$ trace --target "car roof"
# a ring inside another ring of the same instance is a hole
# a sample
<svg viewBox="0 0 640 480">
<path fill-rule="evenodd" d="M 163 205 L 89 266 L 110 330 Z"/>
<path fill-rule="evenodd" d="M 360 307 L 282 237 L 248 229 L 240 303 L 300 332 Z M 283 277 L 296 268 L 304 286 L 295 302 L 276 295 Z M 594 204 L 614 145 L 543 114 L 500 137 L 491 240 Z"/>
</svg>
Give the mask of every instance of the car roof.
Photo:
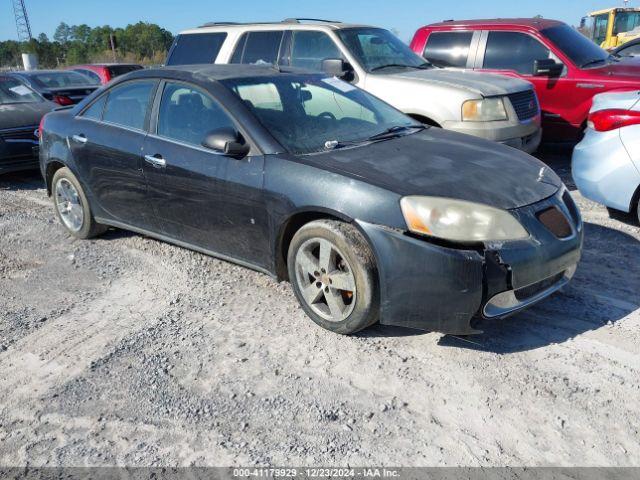
<svg viewBox="0 0 640 480">
<path fill-rule="evenodd" d="M 494 19 L 457 20 L 451 20 L 430 24 L 425 27 L 451 27 L 455 26 L 460 27 L 464 26 L 475 27 L 481 26 L 485 27 L 498 26 L 519 26 L 531 28 L 536 30 L 540 30 L 555 26 L 563 25 L 565 23 L 557 20 L 538 18 L 498 18 Z"/>
<path fill-rule="evenodd" d="M 198 27 L 182 31 L 180 34 L 193 34 L 226 31 L 246 31 L 255 29 L 262 30 L 313 30 L 322 29 L 337 30 L 349 28 L 377 28 L 370 25 L 351 23 L 344 23 L 339 21 L 310 19 L 285 19 L 284 21 L 276 22 L 234 23 L 236 22 L 210 22 Z"/>
<path fill-rule="evenodd" d="M 141 70 L 137 70 L 119 78 L 128 80 L 136 78 L 157 77 L 162 77 L 171 78 L 177 75 L 182 77 L 186 75 L 196 80 L 213 81 L 217 81 L 230 79 L 251 78 L 261 77 L 270 78 L 285 74 L 325 76 L 325 74 L 304 69 L 288 67 L 282 67 L 278 68 L 271 65 L 221 64 L 201 64 L 197 65 L 184 65 L 168 66 Z"/>
<path fill-rule="evenodd" d="M 92 67 L 103 67 L 126 66 L 141 66 L 140 64 L 132 63 L 124 63 L 112 62 L 110 63 L 101 63 L 81 64 L 73 65 L 66 68 Z"/>
<path fill-rule="evenodd" d="M 70 72 L 67 70 L 41 69 L 43 70 L 15 71 L 10 73 L 15 74 L 26 76 L 28 76 L 40 74 L 51 74 L 60 73 L 67 74 L 72 73 L 77 73 L 77 72 Z M 78 73 L 79 76 L 80 74 Z"/>
<path fill-rule="evenodd" d="M 639 43 L 640 43 L 640 37 L 628 41 L 622 44 L 615 49 L 616 50 L 620 50 L 625 48 L 626 47 L 636 45 Z"/>
</svg>

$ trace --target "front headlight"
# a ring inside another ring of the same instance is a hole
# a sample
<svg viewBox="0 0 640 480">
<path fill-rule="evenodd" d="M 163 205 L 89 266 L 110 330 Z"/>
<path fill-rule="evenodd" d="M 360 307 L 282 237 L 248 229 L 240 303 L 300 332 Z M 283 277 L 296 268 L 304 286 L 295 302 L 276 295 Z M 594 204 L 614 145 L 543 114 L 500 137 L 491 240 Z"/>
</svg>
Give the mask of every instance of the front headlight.
<svg viewBox="0 0 640 480">
<path fill-rule="evenodd" d="M 507 120 L 508 118 L 502 98 L 488 98 L 480 100 L 469 100 L 464 102 L 462 106 L 462 121 L 468 121 L 480 122 L 483 121 L 494 121 Z"/>
<path fill-rule="evenodd" d="M 402 198 L 400 204 L 407 226 L 411 232 L 435 237 L 452 241 L 467 242 L 493 241 L 523 239 L 529 237 L 528 233 L 512 214 L 505 210 L 470 202 L 439 197 L 408 196 Z"/>
</svg>

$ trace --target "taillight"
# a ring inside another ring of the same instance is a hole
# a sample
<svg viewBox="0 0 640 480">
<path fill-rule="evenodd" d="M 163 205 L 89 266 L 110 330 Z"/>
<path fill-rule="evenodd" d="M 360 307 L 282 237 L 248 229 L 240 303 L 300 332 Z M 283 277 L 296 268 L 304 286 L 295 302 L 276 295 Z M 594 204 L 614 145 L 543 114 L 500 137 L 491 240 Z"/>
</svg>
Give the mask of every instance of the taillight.
<svg viewBox="0 0 640 480">
<path fill-rule="evenodd" d="M 39 124 L 38 131 L 38 136 L 40 139 L 42 138 L 44 122 L 46 115 L 44 115 L 41 119 Z"/>
<path fill-rule="evenodd" d="M 74 104 L 72 100 L 68 97 L 63 95 L 54 95 L 53 97 L 53 101 L 63 106 L 73 105 Z"/>
<path fill-rule="evenodd" d="M 588 126 L 599 132 L 609 131 L 631 125 L 640 124 L 640 111 L 619 109 L 606 109 L 590 113 L 588 119 Z"/>
</svg>

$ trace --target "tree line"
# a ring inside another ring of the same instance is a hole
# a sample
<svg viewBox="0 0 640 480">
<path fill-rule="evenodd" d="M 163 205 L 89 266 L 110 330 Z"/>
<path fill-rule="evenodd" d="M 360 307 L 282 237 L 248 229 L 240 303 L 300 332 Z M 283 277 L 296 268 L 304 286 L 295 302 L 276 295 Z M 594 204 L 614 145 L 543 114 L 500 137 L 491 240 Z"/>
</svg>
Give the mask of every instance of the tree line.
<svg viewBox="0 0 640 480">
<path fill-rule="evenodd" d="M 63 22 L 57 27 L 51 41 L 44 32 L 27 43 L 10 40 L 0 42 L 0 68 L 5 69 L 18 68 L 22 66 L 21 53 L 34 53 L 38 55 L 40 68 L 54 68 L 83 63 L 114 62 L 114 56 L 111 49 L 110 36 L 114 35 L 117 61 L 147 64 L 159 64 L 164 62 L 167 52 L 173 41 L 173 35 L 168 31 L 155 24 L 140 22 L 128 25 L 124 28 L 113 28 L 107 25 L 92 28 L 85 24 L 77 25 L 68 25 Z"/>
</svg>

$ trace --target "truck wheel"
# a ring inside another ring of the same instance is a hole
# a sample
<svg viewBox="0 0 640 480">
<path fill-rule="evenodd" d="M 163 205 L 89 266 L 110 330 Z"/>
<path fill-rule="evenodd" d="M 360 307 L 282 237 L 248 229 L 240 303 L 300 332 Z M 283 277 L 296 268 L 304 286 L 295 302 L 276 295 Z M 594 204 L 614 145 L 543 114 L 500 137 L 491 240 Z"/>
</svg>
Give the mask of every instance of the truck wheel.
<svg viewBox="0 0 640 480">
<path fill-rule="evenodd" d="M 70 234 L 78 238 L 83 239 L 87 239 L 100 234 L 107 230 L 106 226 L 96 223 L 94 219 L 86 196 L 79 182 L 75 176 L 66 166 L 56 171 L 52 180 L 52 194 L 57 217 Z"/>
<path fill-rule="evenodd" d="M 373 324 L 378 320 L 379 310 L 379 300 L 377 271 L 373 254 L 367 242 L 356 228 L 346 223 L 332 220 L 317 220 L 304 225 L 293 237 L 288 252 L 288 267 L 289 277 L 295 294 L 301 305 L 309 317 L 320 326 L 332 332 L 342 334 L 352 334 Z"/>
</svg>

